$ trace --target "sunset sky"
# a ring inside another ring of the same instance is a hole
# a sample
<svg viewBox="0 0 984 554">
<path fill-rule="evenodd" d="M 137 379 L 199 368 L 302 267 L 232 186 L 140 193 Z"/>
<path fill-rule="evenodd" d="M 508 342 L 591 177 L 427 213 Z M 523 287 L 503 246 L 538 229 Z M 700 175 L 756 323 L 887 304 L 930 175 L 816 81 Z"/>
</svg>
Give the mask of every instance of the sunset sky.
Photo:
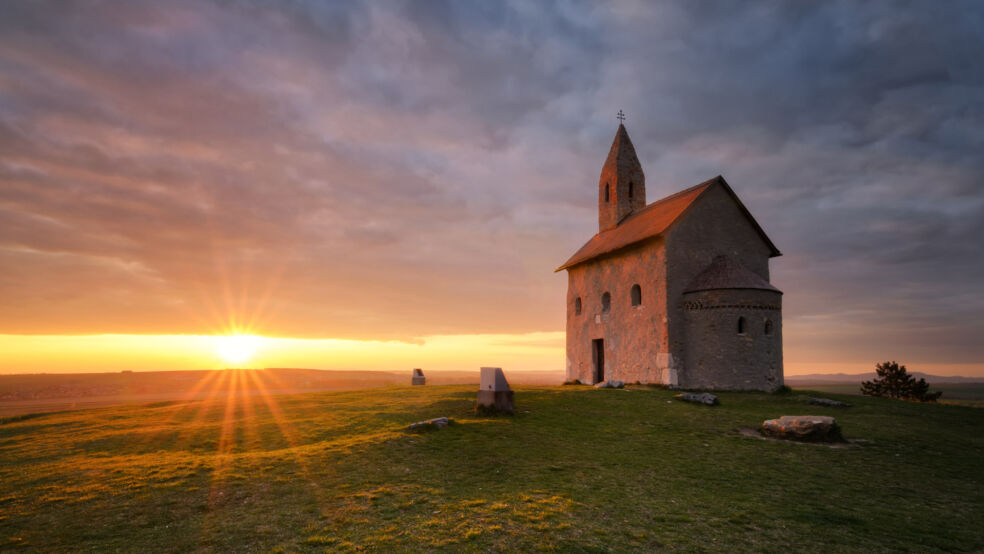
<svg viewBox="0 0 984 554">
<path fill-rule="evenodd" d="M 513 371 L 563 369 L 566 274 L 552 271 L 597 231 L 597 180 L 622 111 L 642 164 L 650 202 L 722 173 L 784 255 L 772 260 L 772 282 L 783 291 L 786 374 L 870 371 L 879 360 L 896 359 L 916 371 L 984 377 L 984 3 L 680 2 L 83 2 L 5 2 L 0 5 L 0 373 L 204 368 L 227 365 L 214 336 L 238 332 L 262 337 L 244 365 L 383 370 L 470 369 L 493 364 Z"/>
</svg>

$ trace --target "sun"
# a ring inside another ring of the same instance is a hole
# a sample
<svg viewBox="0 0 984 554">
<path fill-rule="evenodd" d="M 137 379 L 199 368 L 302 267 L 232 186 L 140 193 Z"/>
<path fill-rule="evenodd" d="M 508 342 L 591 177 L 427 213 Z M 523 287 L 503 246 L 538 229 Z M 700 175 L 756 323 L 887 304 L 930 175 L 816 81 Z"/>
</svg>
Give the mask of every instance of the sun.
<svg viewBox="0 0 984 554">
<path fill-rule="evenodd" d="M 217 355 L 226 362 L 232 364 L 242 364 L 250 360 L 260 347 L 262 338 L 254 335 L 234 334 L 214 337 L 215 341 L 215 350 Z"/>
</svg>

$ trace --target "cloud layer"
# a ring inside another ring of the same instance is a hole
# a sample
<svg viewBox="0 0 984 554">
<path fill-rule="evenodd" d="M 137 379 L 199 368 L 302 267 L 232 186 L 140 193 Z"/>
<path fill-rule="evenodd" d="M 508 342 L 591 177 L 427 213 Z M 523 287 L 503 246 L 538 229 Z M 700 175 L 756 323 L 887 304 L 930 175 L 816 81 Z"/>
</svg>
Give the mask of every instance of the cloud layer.
<svg viewBox="0 0 984 554">
<path fill-rule="evenodd" d="M 0 333 L 211 333 L 234 323 L 279 336 L 402 339 L 441 334 L 517 333 L 563 329 L 565 277 L 553 269 L 595 232 L 595 184 L 621 108 L 646 172 L 651 200 L 722 173 L 786 255 L 773 262 L 773 281 L 785 291 L 787 354 L 810 361 L 893 357 L 966 364 L 984 360 L 984 291 L 984 57 L 984 8 L 978 3 L 736 5 L 730 2 L 624 3 L 326 3 L 84 2 L 6 2 L 0 14 Z"/>
</svg>

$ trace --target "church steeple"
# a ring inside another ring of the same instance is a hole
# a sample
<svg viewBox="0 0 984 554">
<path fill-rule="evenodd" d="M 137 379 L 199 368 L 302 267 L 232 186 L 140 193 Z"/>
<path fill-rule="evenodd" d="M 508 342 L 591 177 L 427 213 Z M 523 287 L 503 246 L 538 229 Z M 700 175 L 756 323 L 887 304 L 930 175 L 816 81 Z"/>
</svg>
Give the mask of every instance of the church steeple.
<svg viewBox="0 0 984 554">
<path fill-rule="evenodd" d="M 640 163 L 625 127 L 620 123 L 607 158 L 603 166 L 599 182 L 599 232 L 615 228 L 627 215 L 646 207 L 645 177 Z"/>
</svg>

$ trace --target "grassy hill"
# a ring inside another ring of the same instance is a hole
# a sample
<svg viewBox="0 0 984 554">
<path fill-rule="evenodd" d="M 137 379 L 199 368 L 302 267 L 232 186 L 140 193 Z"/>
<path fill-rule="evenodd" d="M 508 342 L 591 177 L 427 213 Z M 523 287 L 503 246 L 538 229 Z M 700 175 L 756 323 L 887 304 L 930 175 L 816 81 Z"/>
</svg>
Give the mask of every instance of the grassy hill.
<svg viewBox="0 0 984 554">
<path fill-rule="evenodd" d="M 806 405 L 807 392 L 778 395 L 724 392 L 721 406 L 710 408 L 678 402 L 665 390 L 596 390 L 585 387 L 519 387 L 516 417 L 493 419 L 472 415 L 475 386 L 431 386 L 273 396 L 217 396 L 211 399 L 6 418 L 0 426 L 0 550 L 244 551 L 249 550 L 316 551 L 327 549 L 424 550 L 559 550 L 590 551 L 641 549 L 741 551 L 963 551 L 984 549 L 984 410 L 964 406 L 926 405 L 863 397 L 837 397 L 855 404 L 846 410 Z M 840 448 L 770 441 L 742 435 L 738 429 L 791 413 L 835 415 L 852 444 Z M 459 423 L 436 433 L 410 434 L 403 430 L 408 423 L 436 416 L 450 416 Z"/>
</svg>

